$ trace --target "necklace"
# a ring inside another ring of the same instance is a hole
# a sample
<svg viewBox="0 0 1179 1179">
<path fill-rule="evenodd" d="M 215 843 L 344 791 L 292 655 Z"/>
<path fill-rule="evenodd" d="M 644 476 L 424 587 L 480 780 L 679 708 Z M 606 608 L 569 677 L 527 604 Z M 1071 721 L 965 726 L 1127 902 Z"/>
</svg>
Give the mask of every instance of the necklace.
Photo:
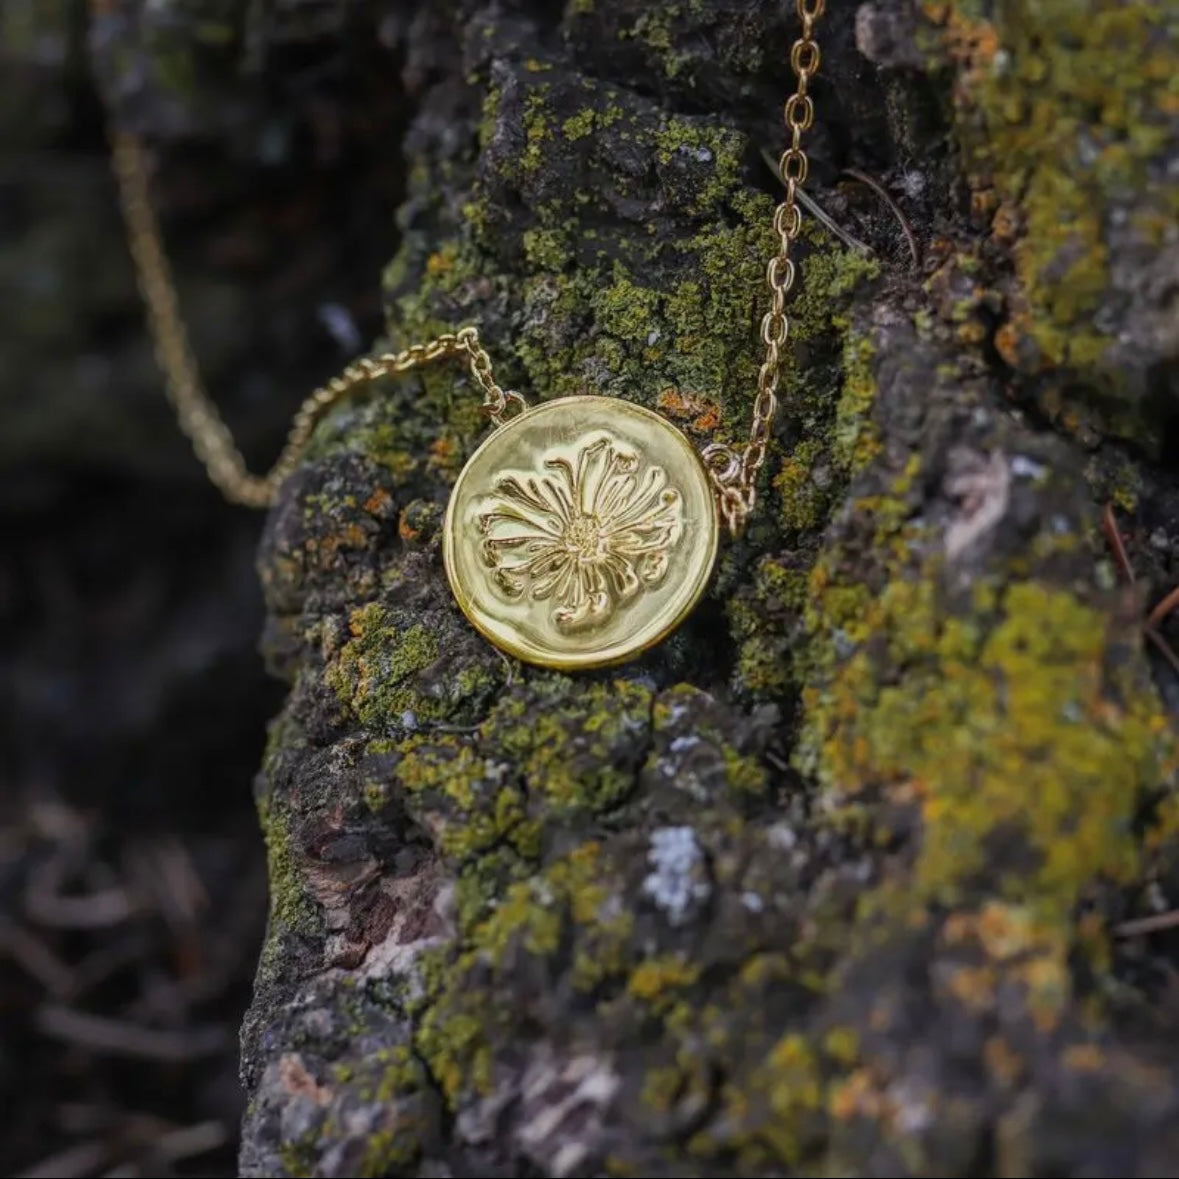
<svg viewBox="0 0 1179 1179">
<path fill-rule="evenodd" d="M 199 377 L 149 193 L 144 151 L 136 138 L 116 131 L 111 151 L 131 250 L 157 356 L 176 417 L 213 483 L 234 503 L 268 508 L 303 453 L 317 423 L 328 409 L 363 385 L 451 358 L 464 362 L 493 428 L 460 473 L 450 497 L 441 538 L 445 568 L 455 600 L 471 623 L 497 647 L 526 662 L 567 671 L 619 664 L 656 644 L 673 631 L 696 605 L 710 580 L 722 529 L 738 536 L 755 506 L 758 474 L 765 463 L 776 409 L 781 359 L 790 327 L 785 303 L 797 275 L 791 251 L 802 225 L 798 195 L 809 170 L 801 139 L 815 118 L 809 87 L 821 61 L 814 30 L 826 0 L 795 0 L 801 31 L 789 54 L 797 88 L 783 106 L 789 141 L 778 166 L 785 192 L 772 220 L 780 245 L 766 267 L 771 300 L 759 333 L 764 347 L 748 440 L 741 449 L 713 443 L 698 454 L 683 433 L 657 413 L 621 400 L 588 394 L 561 398 L 530 407 L 519 394 L 501 388 L 475 326 L 406 349 L 359 360 L 310 395 L 296 413 L 286 444 L 269 474 L 252 475 Z"/>
</svg>

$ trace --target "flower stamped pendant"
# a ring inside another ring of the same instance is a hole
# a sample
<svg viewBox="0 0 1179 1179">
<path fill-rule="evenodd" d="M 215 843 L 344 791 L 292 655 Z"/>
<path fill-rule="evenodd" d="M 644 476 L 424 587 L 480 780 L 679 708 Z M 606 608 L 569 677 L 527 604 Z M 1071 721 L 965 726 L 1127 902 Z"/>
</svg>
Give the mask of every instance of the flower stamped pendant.
<svg viewBox="0 0 1179 1179">
<path fill-rule="evenodd" d="M 658 643 L 679 625 L 703 595 L 713 570 L 721 528 L 738 537 L 756 505 L 758 480 L 772 443 L 783 355 L 790 330 L 787 300 L 797 276 L 792 250 L 802 227 L 801 200 L 810 164 L 801 140 L 815 119 L 811 85 L 822 59 L 814 28 L 827 0 L 794 0 L 799 32 L 788 57 L 798 84 L 782 110 L 789 142 L 778 162 L 785 193 L 772 218 L 778 244 L 765 272 L 771 299 L 761 322 L 762 359 L 757 378 L 747 441 L 740 446 L 713 441 L 700 456 L 680 431 L 656 413 L 618 399 L 587 395 L 561 398 L 532 408 L 499 384 L 475 324 L 394 350 L 360 358 L 306 397 L 293 420 L 286 444 L 269 473 L 252 474 L 196 371 L 150 196 L 145 155 L 136 137 L 120 130 L 113 135 L 112 156 L 130 246 L 153 338 L 179 425 L 189 435 L 210 479 L 231 502 L 264 509 L 276 503 L 285 482 L 303 458 L 318 423 L 331 408 L 366 385 L 445 361 L 461 361 L 495 428 L 467 462 L 453 488 L 444 523 L 442 554 L 454 598 L 473 626 L 501 650 L 529 663 L 561 670 L 591 669 L 624 662 Z"/>
<path fill-rule="evenodd" d="M 443 539 L 444 564 L 456 600 L 475 628 L 504 651 L 528 663 L 564 670 L 609 666 L 630 659 L 665 638 L 695 606 L 709 582 L 720 537 L 714 490 L 701 460 L 683 433 L 653 411 L 613 398 L 585 395 L 563 398 L 531 408 L 505 422 L 482 443 L 461 472 L 448 503 Z"/>
</svg>

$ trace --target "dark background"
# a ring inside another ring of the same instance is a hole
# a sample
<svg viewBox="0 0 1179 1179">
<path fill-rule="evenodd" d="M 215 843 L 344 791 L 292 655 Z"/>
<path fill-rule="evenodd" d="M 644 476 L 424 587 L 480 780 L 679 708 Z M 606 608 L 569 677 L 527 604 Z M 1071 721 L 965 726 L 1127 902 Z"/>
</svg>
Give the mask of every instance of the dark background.
<svg viewBox="0 0 1179 1179">
<path fill-rule="evenodd" d="M 250 787 L 282 689 L 255 652 L 263 612 L 253 564 L 262 515 L 226 505 L 208 485 L 169 413 L 147 339 L 109 174 L 102 93 L 156 151 L 155 194 L 204 374 L 255 466 L 266 466 L 300 397 L 380 332 L 379 271 L 393 251 L 405 78 L 397 56 L 398 22 L 364 5 L 181 5 L 145 24 L 134 5 L 6 3 L 0 11 L 0 518 L 0 1105 L 0 1170 L 5 1174 L 233 1174 L 241 1099 L 237 1076 L 237 1033 L 267 912 L 264 857 Z M 101 63 L 125 56 L 118 87 L 100 87 Z"/>
</svg>

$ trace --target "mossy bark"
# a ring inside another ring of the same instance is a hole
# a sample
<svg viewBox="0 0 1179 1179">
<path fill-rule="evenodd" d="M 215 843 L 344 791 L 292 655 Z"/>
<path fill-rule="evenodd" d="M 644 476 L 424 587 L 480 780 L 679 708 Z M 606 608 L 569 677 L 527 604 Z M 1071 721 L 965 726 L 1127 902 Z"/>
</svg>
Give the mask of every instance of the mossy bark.
<svg viewBox="0 0 1179 1179">
<path fill-rule="evenodd" d="M 242 1166 L 247 1175 L 1089 1174 L 1173 1174 L 1178 1140 L 1172 935 L 1117 937 L 1117 924 L 1179 902 L 1173 668 L 1143 650 L 1146 597 L 1173 577 L 1179 497 L 1166 452 L 1174 424 L 1178 44 L 1171 6 L 1159 3 L 883 3 L 834 6 L 824 22 L 810 192 L 868 256 L 808 218 L 782 406 L 755 521 L 723 555 L 708 600 L 662 648 L 614 673 L 568 677 L 510 664 L 470 630 L 446 590 L 437 535 L 449 485 L 484 429 L 471 388 L 445 368 L 387 387 L 334 411 L 272 514 L 260 562 L 271 611 L 265 649 L 292 687 L 257 785 L 272 861 L 272 920 L 242 1047 L 250 1104 Z M 461 1 L 388 17 L 413 103 L 401 244 L 385 273 L 387 344 L 399 344 L 478 322 L 508 384 L 534 399 L 591 389 L 661 409 L 699 442 L 739 440 L 749 412 L 774 182 L 761 153 L 775 148 L 794 20 L 778 2 Z M 1120 508 L 1138 581 L 1123 586 L 1098 521 L 1106 500 Z M 845 168 L 880 177 L 912 229 L 912 252 L 896 215 Z"/>
</svg>

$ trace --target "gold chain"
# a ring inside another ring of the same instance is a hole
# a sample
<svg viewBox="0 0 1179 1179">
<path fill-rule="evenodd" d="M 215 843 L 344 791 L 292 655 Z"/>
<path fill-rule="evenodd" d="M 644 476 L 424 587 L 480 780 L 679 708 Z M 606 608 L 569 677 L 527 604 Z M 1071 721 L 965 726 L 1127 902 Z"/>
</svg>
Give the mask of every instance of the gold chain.
<svg viewBox="0 0 1179 1179">
<path fill-rule="evenodd" d="M 273 503 L 280 485 L 295 468 L 319 419 L 335 404 L 372 379 L 404 374 L 418 367 L 458 355 L 465 358 L 471 378 L 484 395 L 483 408 L 498 426 L 511 407 L 523 407 L 523 399 L 495 383 L 492 365 L 475 328 L 467 327 L 397 352 L 359 360 L 310 395 L 296 413 L 286 443 L 274 467 L 264 476 L 251 474 L 226 425 L 203 386 L 180 311 L 172 275 L 149 196 L 145 154 L 136 137 L 117 131 L 113 138 L 113 160 L 130 247 L 156 353 L 177 418 L 212 481 L 230 501 L 262 508 Z M 795 93 L 785 102 L 784 120 L 791 139 L 778 165 L 786 192 L 772 219 L 781 246 L 766 268 L 772 300 L 760 327 L 766 354 L 760 368 L 749 439 L 742 451 L 715 443 L 703 452 L 718 498 L 721 513 L 731 532 L 739 535 L 756 502 L 756 480 L 766 457 L 778 401 L 781 355 L 790 331 L 786 303 L 797 273 L 790 251 L 802 228 L 798 192 L 808 175 L 808 158 L 802 146 L 802 134 L 813 126 L 814 109 L 808 86 L 820 65 L 820 49 L 814 37 L 814 24 L 823 15 L 826 0 L 795 0 L 802 33 L 791 47 L 790 63 L 798 81 Z"/>
<path fill-rule="evenodd" d="M 494 379 L 492 364 L 475 328 L 467 327 L 395 353 L 387 353 L 357 361 L 308 396 L 295 415 L 284 449 L 269 473 L 260 476 L 250 472 L 225 423 L 203 385 L 178 304 L 174 282 L 150 199 L 144 149 L 135 137 L 118 131 L 113 138 L 112 153 L 129 243 L 159 365 L 164 374 L 167 393 L 181 427 L 190 440 L 212 483 L 232 502 L 259 508 L 269 506 L 304 452 L 317 422 L 330 408 L 363 385 L 381 377 L 401 375 L 418 367 L 456 356 L 464 356 L 471 378 L 483 393 L 483 408 L 498 426 L 511 405 L 522 407 L 520 395 L 503 390 Z"/>
<path fill-rule="evenodd" d="M 808 158 L 802 146 L 803 133 L 813 126 L 815 108 L 808 88 L 820 65 L 820 48 L 814 36 L 814 25 L 823 14 L 826 0 L 795 0 L 802 32 L 791 48 L 790 63 L 797 80 L 796 92 L 787 99 L 782 116 L 791 139 L 779 162 L 779 172 L 786 191 L 772 221 L 780 243 L 778 252 L 769 262 L 766 274 L 771 294 L 770 306 L 761 323 L 761 336 L 766 351 L 759 373 L 749 439 L 742 452 L 714 443 L 704 454 L 718 494 L 722 515 L 732 534 L 739 534 L 756 503 L 756 479 L 766 457 L 777 406 L 782 351 L 788 338 L 789 320 L 785 304 L 796 279 L 796 267 L 790 253 L 802 227 L 798 193 L 808 174 Z"/>
</svg>

